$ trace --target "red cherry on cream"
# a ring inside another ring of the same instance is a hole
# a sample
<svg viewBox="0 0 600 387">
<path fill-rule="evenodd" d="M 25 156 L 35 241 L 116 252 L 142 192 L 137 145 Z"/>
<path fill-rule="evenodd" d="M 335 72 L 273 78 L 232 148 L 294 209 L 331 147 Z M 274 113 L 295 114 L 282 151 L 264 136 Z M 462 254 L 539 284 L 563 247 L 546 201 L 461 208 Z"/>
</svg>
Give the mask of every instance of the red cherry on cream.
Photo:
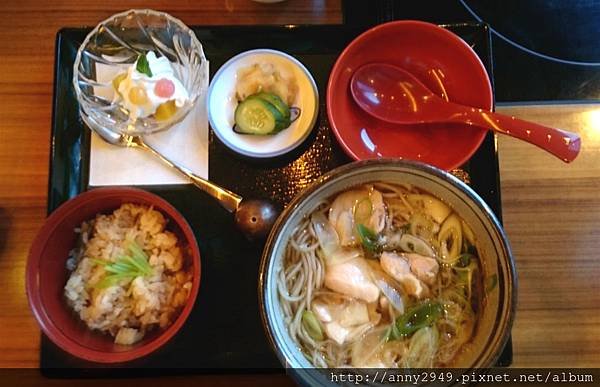
<svg viewBox="0 0 600 387">
<path fill-rule="evenodd" d="M 175 90 L 175 86 L 173 82 L 171 80 L 163 78 L 163 79 L 158 80 L 156 84 L 155 83 L 154 91 L 155 95 L 162 98 L 168 98 L 172 96 L 174 94 Z"/>
</svg>

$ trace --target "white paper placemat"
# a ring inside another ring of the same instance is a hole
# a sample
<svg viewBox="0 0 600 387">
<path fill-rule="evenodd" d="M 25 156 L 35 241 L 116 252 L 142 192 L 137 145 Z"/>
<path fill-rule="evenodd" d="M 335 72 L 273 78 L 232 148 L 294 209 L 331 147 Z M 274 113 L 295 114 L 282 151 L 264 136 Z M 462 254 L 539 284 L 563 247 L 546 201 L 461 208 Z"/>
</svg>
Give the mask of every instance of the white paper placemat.
<svg viewBox="0 0 600 387">
<path fill-rule="evenodd" d="M 150 153 L 142 149 L 124 148 L 106 143 L 96 134 L 92 132 L 89 174 L 89 185 L 94 186 L 119 185 L 160 185 L 189 183 L 188 179 L 175 170 L 170 168 Z M 185 120 L 168 130 L 163 132 L 145 136 L 144 140 L 177 164 L 184 166 L 203 178 L 208 178 L 208 122 L 205 97 L 205 93 L 199 97 L 195 105 L 194 110 L 189 113 Z M 99 64 L 96 69 L 98 81 L 111 80 L 120 70 Z M 208 64 L 207 62 L 205 81 L 204 88 L 208 90 Z"/>
</svg>

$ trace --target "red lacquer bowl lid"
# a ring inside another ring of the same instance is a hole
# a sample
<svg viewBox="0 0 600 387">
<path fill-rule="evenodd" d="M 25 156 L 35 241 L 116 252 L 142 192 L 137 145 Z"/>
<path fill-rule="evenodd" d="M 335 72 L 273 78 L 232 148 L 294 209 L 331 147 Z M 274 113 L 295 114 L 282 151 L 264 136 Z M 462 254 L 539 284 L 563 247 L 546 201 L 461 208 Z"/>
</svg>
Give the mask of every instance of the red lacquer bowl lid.
<svg viewBox="0 0 600 387">
<path fill-rule="evenodd" d="M 410 71 L 435 93 L 457 103 L 490 110 L 493 106 L 493 93 L 488 75 L 480 59 L 467 43 L 451 32 L 434 24 L 417 21 L 396 21 L 379 25 L 363 33 L 350 43 L 340 55 L 331 72 L 327 90 L 327 110 L 332 129 L 342 147 L 349 156 L 357 160 L 376 158 L 403 158 L 425 162 L 447 170 L 455 168 L 466 162 L 481 145 L 487 130 L 459 124 L 438 124 L 396 125 L 377 120 L 366 113 L 354 102 L 350 90 L 350 80 L 355 70 L 364 64 L 378 62 L 388 63 Z"/>
</svg>

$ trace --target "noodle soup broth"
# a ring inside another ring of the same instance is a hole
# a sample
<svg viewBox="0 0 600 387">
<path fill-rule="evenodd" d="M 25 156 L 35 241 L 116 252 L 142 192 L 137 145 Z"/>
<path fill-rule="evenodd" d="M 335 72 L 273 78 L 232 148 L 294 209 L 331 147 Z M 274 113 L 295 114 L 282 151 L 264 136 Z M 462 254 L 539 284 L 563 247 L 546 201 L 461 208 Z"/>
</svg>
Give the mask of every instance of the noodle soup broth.
<svg viewBox="0 0 600 387">
<path fill-rule="evenodd" d="M 473 368 L 493 366 L 508 338 L 515 308 L 516 277 L 509 245 L 498 221 L 482 199 L 463 183 L 446 172 L 420 163 L 383 159 L 353 163 L 334 170 L 296 197 L 277 221 L 266 244 L 260 269 L 259 290 L 263 323 L 276 353 L 284 365 L 291 368 L 372 367 L 448 367 Z"/>
<path fill-rule="evenodd" d="M 278 296 L 289 334 L 312 364 L 318 367 L 400 367 L 417 368 L 450 366 L 458 353 L 470 342 L 477 325 L 479 311 L 484 298 L 482 291 L 482 274 L 484 270 L 478 254 L 476 237 L 470 227 L 451 207 L 428 192 L 407 184 L 393 184 L 379 181 L 349 188 L 319 203 L 314 210 L 305 216 L 289 238 L 277 280 Z"/>
</svg>

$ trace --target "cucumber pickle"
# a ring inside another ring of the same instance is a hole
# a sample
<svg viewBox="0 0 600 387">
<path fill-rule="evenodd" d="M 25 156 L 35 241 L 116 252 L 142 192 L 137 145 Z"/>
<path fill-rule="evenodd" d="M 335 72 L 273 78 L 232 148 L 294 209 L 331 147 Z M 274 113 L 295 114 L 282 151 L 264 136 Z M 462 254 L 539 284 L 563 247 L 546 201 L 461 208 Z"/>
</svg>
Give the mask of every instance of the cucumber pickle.
<svg viewBox="0 0 600 387">
<path fill-rule="evenodd" d="M 275 134 L 291 125 L 290 116 L 290 109 L 278 96 L 268 93 L 257 93 L 248 97 L 243 101 L 239 103 L 235 111 L 235 124 L 234 131 L 241 134 L 264 135 L 270 135 Z"/>
</svg>

